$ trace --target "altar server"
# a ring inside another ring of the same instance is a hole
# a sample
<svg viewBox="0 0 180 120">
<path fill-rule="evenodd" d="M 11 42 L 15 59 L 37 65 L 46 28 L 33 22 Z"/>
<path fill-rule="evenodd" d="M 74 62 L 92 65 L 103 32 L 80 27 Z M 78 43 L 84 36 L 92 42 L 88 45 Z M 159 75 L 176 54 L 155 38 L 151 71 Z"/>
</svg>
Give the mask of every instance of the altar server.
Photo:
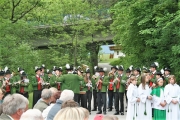
<svg viewBox="0 0 180 120">
<path fill-rule="evenodd" d="M 158 72 L 156 74 L 156 78 L 158 78 L 156 81 L 156 87 L 152 90 L 151 94 L 153 97 L 153 108 L 154 108 L 153 113 L 154 117 L 153 115 L 153 120 L 165 120 L 166 118 L 166 105 L 165 96 L 164 92 L 163 81 L 162 77 L 158 77 L 160 78 L 157 77 L 162 73 Z"/>
<path fill-rule="evenodd" d="M 138 92 L 140 100 L 141 100 L 138 106 L 139 111 L 138 115 L 138 119 L 141 120 L 152 120 L 152 109 L 151 105 L 152 97 L 150 94 L 151 92 L 151 88 L 149 88 L 149 84 L 150 76 L 148 73 L 142 76 L 141 77 L 141 83 L 138 88 Z"/>
<path fill-rule="evenodd" d="M 167 103 L 166 112 L 166 120 L 178 120 L 179 116 L 180 118 L 179 113 L 179 101 L 180 103 L 179 99 L 180 89 L 179 85 L 176 84 L 176 79 L 174 75 L 170 75 L 169 78 L 169 84 L 165 86 L 164 93 L 165 91 L 165 99 Z"/>
<path fill-rule="evenodd" d="M 128 88 L 127 94 L 128 100 L 128 104 L 127 113 L 126 120 L 137 120 L 138 114 L 138 110 L 137 105 L 139 104 L 140 100 L 140 98 L 138 96 L 138 90 L 136 85 L 137 83 L 137 78 L 135 76 L 131 76 L 130 79 L 131 82 Z"/>
</svg>

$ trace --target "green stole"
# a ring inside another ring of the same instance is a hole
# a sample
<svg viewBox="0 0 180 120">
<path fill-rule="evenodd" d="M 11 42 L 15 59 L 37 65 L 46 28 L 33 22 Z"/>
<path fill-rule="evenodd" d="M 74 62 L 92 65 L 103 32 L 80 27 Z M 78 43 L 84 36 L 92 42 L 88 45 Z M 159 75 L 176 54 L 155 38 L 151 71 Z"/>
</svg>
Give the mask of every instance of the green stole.
<svg viewBox="0 0 180 120">
<path fill-rule="evenodd" d="M 160 87 L 159 85 L 158 87 L 153 89 L 151 93 L 151 95 L 157 95 L 155 96 L 160 97 L 160 93 L 161 89 L 164 91 L 164 87 L 162 86 Z"/>
</svg>

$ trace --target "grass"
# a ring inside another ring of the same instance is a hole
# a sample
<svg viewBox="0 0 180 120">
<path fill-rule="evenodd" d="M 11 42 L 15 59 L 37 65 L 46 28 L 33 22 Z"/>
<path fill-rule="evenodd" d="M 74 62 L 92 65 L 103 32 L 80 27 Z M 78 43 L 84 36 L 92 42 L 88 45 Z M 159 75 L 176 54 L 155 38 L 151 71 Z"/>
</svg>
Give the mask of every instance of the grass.
<svg viewBox="0 0 180 120">
<path fill-rule="evenodd" d="M 109 56 L 110 58 L 110 54 L 103 54 L 99 56 L 101 57 L 100 58 L 99 63 L 109 63 L 115 60 L 118 60 L 120 58 L 114 58 L 110 59 Z"/>
</svg>

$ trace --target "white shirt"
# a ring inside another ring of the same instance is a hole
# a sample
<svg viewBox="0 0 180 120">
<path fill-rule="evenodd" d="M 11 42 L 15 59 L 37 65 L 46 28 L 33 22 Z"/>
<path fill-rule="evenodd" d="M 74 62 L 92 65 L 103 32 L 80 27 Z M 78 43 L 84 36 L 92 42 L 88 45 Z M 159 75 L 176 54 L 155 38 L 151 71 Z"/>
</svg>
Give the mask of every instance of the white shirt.
<svg viewBox="0 0 180 120">
<path fill-rule="evenodd" d="M 51 109 L 55 104 L 56 103 L 51 103 L 44 111 L 43 109 L 42 115 L 44 119 L 45 120 L 47 119 L 48 114 Z"/>
</svg>

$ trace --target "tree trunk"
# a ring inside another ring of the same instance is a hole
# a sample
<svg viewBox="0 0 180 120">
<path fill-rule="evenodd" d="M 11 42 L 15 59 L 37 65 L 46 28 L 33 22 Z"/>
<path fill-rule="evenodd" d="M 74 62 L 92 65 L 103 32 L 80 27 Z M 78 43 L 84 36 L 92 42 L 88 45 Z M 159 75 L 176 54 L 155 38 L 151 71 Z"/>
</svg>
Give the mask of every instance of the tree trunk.
<svg viewBox="0 0 180 120">
<path fill-rule="evenodd" d="M 95 73 L 94 66 L 98 66 L 98 54 L 100 45 L 99 47 L 99 45 L 95 43 L 91 43 L 90 45 L 89 43 L 87 47 L 90 52 L 90 64 L 91 62 L 90 67 L 93 74 Z"/>
</svg>

